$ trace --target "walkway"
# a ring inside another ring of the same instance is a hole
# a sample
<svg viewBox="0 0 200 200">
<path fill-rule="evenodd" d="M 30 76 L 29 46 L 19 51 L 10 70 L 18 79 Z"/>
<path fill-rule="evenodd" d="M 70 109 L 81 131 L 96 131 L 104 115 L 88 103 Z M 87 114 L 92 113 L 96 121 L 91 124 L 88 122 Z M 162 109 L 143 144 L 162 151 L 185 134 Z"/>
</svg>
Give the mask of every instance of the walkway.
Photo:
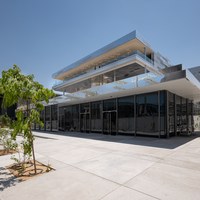
<svg viewBox="0 0 200 200">
<path fill-rule="evenodd" d="M 97 134 L 69 133 L 65 135 L 59 134 L 35 132 L 36 137 L 35 144 L 36 154 L 37 160 L 46 164 L 51 163 L 49 164 L 57 170 L 21 183 L 19 183 L 12 177 L 8 173 L 3 167 L 11 163 L 9 156 L 4 156 L 0 157 L 0 183 L 0 200 L 6 200 L 78 200 L 143 200 L 166 199 L 175 200 L 179 199 L 184 200 L 198 200 L 200 197 L 200 137 L 175 137 L 168 139 L 163 139 L 144 137 L 108 136 Z"/>
</svg>

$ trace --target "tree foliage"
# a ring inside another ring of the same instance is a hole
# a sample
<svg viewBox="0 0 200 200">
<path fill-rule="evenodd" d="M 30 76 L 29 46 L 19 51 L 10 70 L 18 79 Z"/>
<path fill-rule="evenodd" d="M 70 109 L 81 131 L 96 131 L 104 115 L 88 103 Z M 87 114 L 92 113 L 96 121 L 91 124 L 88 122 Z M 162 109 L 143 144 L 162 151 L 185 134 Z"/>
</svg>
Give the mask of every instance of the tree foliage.
<svg viewBox="0 0 200 200">
<path fill-rule="evenodd" d="M 19 106 L 16 112 L 16 120 L 13 125 L 12 137 L 15 141 L 17 135 L 21 134 L 23 137 L 23 144 L 24 154 L 30 156 L 34 153 L 33 142 L 34 138 L 32 132 L 31 127 L 33 123 L 37 123 L 43 125 L 40 119 L 40 113 L 44 108 L 42 101 L 49 102 L 49 99 L 53 97 L 54 95 L 53 91 L 43 87 L 44 86 L 34 80 L 34 75 L 26 75 L 22 74 L 20 68 L 16 65 L 15 65 L 7 71 L 2 71 L 2 78 L 0 78 L 0 92 L 3 96 L 3 106 L 6 108 L 11 106 L 17 103 Z"/>
</svg>

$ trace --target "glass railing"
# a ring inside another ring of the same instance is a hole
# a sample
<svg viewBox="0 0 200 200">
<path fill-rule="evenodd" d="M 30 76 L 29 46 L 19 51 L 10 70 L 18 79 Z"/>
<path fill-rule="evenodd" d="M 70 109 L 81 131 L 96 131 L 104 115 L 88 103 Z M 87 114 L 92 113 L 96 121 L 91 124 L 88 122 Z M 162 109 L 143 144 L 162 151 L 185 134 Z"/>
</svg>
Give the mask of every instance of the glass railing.
<svg viewBox="0 0 200 200">
<path fill-rule="evenodd" d="M 152 64 L 154 63 L 153 60 L 152 60 L 139 51 L 134 51 L 128 54 L 125 54 L 116 58 L 116 59 L 110 61 L 98 66 L 101 69 L 106 66 L 113 63 L 128 57 L 134 55 L 136 55 L 143 59 L 143 60 L 148 62 Z M 76 78 L 83 75 L 83 74 L 87 74 L 98 70 L 91 70 L 87 72 L 81 72 L 78 74 L 72 77 L 69 78 L 71 79 L 67 79 L 62 81 L 57 81 L 52 85 L 55 86 L 61 85 L 61 84 L 74 78 Z"/>
<path fill-rule="evenodd" d="M 71 94 L 66 94 L 66 99 L 65 97 L 64 101 L 69 101 L 75 99 L 82 99 L 92 97 L 96 97 L 102 95 L 111 94 L 116 92 L 127 91 L 132 90 L 136 88 L 141 88 L 149 86 L 155 84 L 160 83 L 160 82 L 163 77 L 163 75 L 158 76 L 152 73 L 145 73 L 147 74 L 143 74 L 133 77 L 117 81 L 103 85 L 94 87 L 81 91 L 76 92 Z"/>
</svg>

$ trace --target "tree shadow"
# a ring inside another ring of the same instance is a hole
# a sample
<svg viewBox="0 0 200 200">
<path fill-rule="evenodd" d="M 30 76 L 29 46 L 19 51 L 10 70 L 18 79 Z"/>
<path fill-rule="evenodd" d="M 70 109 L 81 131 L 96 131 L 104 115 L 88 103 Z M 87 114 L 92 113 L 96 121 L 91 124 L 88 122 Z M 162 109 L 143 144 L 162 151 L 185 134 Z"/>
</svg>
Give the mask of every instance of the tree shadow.
<svg viewBox="0 0 200 200">
<path fill-rule="evenodd" d="M 18 183 L 19 183 L 19 180 L 10 173 L 6 168 L 0 167 L 0 192 L 6 189 L 7 188 L 14 186 Z"/>
</svg>

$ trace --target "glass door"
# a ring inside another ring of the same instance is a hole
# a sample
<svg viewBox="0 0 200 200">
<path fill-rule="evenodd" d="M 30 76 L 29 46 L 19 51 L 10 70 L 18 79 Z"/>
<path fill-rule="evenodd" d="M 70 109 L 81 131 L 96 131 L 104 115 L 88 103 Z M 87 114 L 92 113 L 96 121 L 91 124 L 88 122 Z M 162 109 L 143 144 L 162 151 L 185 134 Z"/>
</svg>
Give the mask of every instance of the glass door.
<svg viewBox="0 0 200 200">
<path fill-rule="evenodd" d="M 103 112 L 103 133 L 105 134 L 116 135 L 116 111 L 105 111 L 107 112 Z"/>
</svg>

